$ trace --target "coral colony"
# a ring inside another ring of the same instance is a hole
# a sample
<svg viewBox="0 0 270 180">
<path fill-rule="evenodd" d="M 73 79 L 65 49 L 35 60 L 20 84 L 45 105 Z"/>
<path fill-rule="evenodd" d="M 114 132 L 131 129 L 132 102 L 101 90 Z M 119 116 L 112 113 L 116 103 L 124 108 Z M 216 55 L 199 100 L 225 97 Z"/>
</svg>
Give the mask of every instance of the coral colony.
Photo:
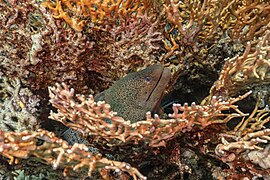
<svg viewBox="0 0 270 180">
<path fill-rule="evenodd" d="M 265 179 L 270 179 L 270 90 L 270 0 L 264 0 L 91 0 L 0 0 L 0 179 L 83 179 L 87 178 L 100 179 Z M 130 85 L 142 70 L 150 67 L 163 67 L 172 74 L 167 76 L 166 87 L 158 94 L 164 94 L 163 98 L 155 95 L 159 81 L 150 88 L 144 88 L 151 98 L 155 97 L 155 111 L 143 109 L 146 113 L 143 119 L 134 121 L 126 114 L 124 110 L 137 113 L 136 106 L 146 108 L 144 101 L 136 96 L 143 92 L 139 83 L 152 81 L 148 75 L 136 81 L 139 86 Z M 124 108 L 118 113 L 113 107 L 114 100 L 109 102 L 97 100 L 96 95 L 111 87 L 120 89 L 119 93 L 107 93 L 107 98 L 113 99 Z M 127 86 L 120 86 L 118 81 L 134 72 Z M 119 97 L 122 92 L 128 96 L 119 101 Z"/>
</svg>

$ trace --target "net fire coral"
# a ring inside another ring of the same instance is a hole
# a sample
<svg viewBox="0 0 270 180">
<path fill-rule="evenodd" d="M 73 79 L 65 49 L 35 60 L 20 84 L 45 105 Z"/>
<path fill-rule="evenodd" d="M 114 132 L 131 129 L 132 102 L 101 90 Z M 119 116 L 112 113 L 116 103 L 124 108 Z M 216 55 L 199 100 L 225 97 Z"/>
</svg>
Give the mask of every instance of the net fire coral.
<svg viewBox="0 0 270 180">
<path fill-rule="evenodd" d="M 238 55 L 226 61 L 220 75 L 219 79 L 212 88 L 210 93 L 213 95 L 219 91 L 226 91 L 229 96 L 233 96 L 239 93 L 243 89 L 247 89 L 248 86 L 252 86 L 265 84 L 269 84 L 270 54 L 270 31 L 266 31 L 266 32 L 263 36 L 259 38 L 259 40 L 254 48 L 251 46 L 251 42 L 248 42 L 244 53 L 240 56 Z"/>
<path fill-rule="evenodd" d="M 58 0 L 54 3 L 49 0 L 45 1 L 42 5 L 52 10 L 54 18 L 60 19 L 64 19 L 70 26 L 76 30 L 81 31 L 85 25 L 88 17 L 92 22 L 101 23 L 109 19 L 115 19 L 119 16 L 126 16 L 127 14 L 135 16 L 139 12 L 140 12 L 146 8 L 149 2 L 145 1 L 140 1 L 130 0 L 126 1 L 120 0 L 116 1 L 108 0 L 103 1 L 101 0 L 96 0 L 92 1 L 86 0 L 69 0 L 65 1 L 61 0 Z"/>
<path fill-rule="evenodd" d="M 52 165 L 54 169 L 59 168 L 64 168 L 64 175 L 66 176 L 72 171 L 77 172 L 82 172 L 82 170 L 88 170 L 88 176 L 91 176 L 91 173 L 95 170 L 101 170 L 103 167 L 106 171 L 109 170 L 123 171 L 128 173 L 135 179 L 139 178 L 142 179 L 146 179 L 138 170 L 132 167 L 127 163 L 109 160 L 105 158 L 102 158 L 100 154 L 94 156 L 92 153 L 88 152 L 88 148 L 83 144 L 75 144 L 72 146 L 68 146 L 68 143 L 65 141 L 56 137 L 54 133 L 43 130 L 37 130 L 36 132 L 24 131 L 20 133 L 0 131 L 0 153 L 4 156 L 8 158 L 10 164 L 14 163 L 18 163 L 18 159 L 25 159 L 34 156 L 46 161 L 47 163 Z M 45 141 L 40 145 L 37 144 L 38 140 Z M 105 180 L 106 173 L 101 173 L 101 174 Z"/>
</svg>

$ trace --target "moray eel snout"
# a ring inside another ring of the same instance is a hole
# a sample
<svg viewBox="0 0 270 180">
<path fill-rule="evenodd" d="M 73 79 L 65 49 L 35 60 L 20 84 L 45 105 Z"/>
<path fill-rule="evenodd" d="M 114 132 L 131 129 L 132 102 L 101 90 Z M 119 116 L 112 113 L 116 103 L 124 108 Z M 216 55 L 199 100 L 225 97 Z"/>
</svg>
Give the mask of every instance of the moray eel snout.
<svg viewBox="0 0 270 180">
<path fill-rule="evenodd" d="M 130 120 L 132 122 L 136 122 L 145 119 L 146 112 L 150 111 L 153 113 L 157 112 L 159 109 L 161 99 L 168 84 L 169 83 L 171 74 L 169 68 L 164 68 L 161 64 L 156 64 L 148 67 L 143 70 L 129 74 L 123 78 L 117 81 L 108 89 L 97 95 L 95 98 L 96 101 L 103 100 L 107 103 L 111 105 L 112 110 L 118 113 L 118 116 L 122 117 L 126 120 Z"/>
</svg>

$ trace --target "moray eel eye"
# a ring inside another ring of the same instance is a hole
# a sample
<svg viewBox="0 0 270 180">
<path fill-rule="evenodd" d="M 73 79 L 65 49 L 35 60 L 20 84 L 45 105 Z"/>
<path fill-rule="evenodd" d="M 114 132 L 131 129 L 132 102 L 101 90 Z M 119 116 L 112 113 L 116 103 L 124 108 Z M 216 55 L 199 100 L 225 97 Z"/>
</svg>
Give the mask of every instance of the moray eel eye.
<svg viewBox="0 0 270 180">
<path fill-rule="evenodd" d="M 151 79 L 150 77 L 145 77 L 144 79 L 146 83 L 150 83 Z"/>
</svg>

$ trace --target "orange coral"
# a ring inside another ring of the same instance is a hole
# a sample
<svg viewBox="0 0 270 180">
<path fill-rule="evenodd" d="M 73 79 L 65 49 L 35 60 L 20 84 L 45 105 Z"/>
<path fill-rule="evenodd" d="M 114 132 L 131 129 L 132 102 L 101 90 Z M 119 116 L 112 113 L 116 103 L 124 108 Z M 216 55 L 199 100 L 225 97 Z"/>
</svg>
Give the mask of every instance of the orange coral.
<svg viewBox="0 0 270 180">
<path fill-rule="evenodd" d="M 229 12 L 231 13 L 230 18 L 226 19 L 231 22 L 230 23 L 228 34 L 234 41 L 239 39 L 242 43 L 245 42 L 250 41 L 261 36 L 265 33 L 266 30 L 270 30 L 270 26 L 269 22 L 270 16 L 270 2 L 266 0 L 244 0 L 246 1 L 238 0 L 234 0 L 236 1 L 232 1 L 231 5 L 229 7 Z"/>
<path fill-rule="evenodd" d="M 117 18 L 118 16 L 135 15 L 139 12 L 143 12 L 150 2 L 146 0 L 139 1 L 133 0 L 126 0 L 128 1 L 120 0 L 115 1 L 111 0 L 58 0 L 54 3 L 48 0 L 42 5 L 52 10 L 54 18 L 60 19 L 64 19 L 71 27 L 78 31 L 81 31 L 86 23 L 87 19 L 90 18 L 92 23 L 101 23 L 109 19 Z"/>
<path fill-rule="evenodd" d="M 179 46 L 189 46 L 193 48 L 197 46 L 196 42 L 206 41 L 211 42 L 215 40 L 220 38 L 221 33 L 219 28 L 221 21 L 222 17 L 225 16 L 227 7 L 226 6 L 228 1 L 222 2 L 207 0 L 206 1 L 192 0 L 179 1 L 167 0 L 165 3 L 165 8 L 167 15 L 167 20 L 171 26 L 165 34 L 167 40 L 171 42 L 173 46 L 172 47 L 174 50 L 177 49 L 174 41 L 176 41 Z M 167 49 L 173 50 L 167 47 L 169 46 L 166 42 Z M 173 32 L 177 29 L 177 34 Z"/>
<path fill-rule="evenodd" d="M 120 170 L 128 173 L 135 179 L 139 178 L 144 179 L 146 178 L 136 169 L 132 167 L 127 163 L 109 160 L 105 158 L 102 158 L 100 154 L 95 155 L 89 152 L 87 147 L 83 144 L 74 144 L 73 146 L 69 146 L 67 142 L 63 140 L 58 138 L 51 132 L 43 130 L 37 130 L 36 132 L 24 131 L 20 133 L 0 131 L 0 154 L 10 159 L 9 163 L 19 163 L 17 158 L 22 159 L 28 158 L 32 155 L 39 158 L 44 160 L 55 168 L 64 168 L 64 175 L 67 176 L 70 171 L 80 172 L 83 170 L 88 170 L 88 176 L 91 176 L 91 173 L 95 170 L 100 170 L 103 168 L 106 170 Z M 39 138 L 44 141 L 40 146 L 37 142 Z M 106 175 L 106 173 L 101 173 L 101 175 Z"/>
<path fill-rule="evenodd" d="M 228 0 L 222 1 L 204 0 L 206 1 L 192 0 L 177 1 L 169 0 L 165 0 L 165 8 L 167 16 L 167 20 L 170 24 L 170 25 L 165 34 L 166 39 L 165 44 L 168 52 L 177 50 L 181 52 L 184 51 L 198 51 L 199 44 L 204 43 L 204 46 L 210 42 L 213 45 L 222 40 L 245 43 L 255 39 L 263 35 L 265 31 L 270 29 L 269 21 L 270 15 L 270 6 L 269 1 L 262 1 L 258 0 L 252 1 L 248 0 L 246 1 L 236 0 L 232 1 Z"/>
</svg>

